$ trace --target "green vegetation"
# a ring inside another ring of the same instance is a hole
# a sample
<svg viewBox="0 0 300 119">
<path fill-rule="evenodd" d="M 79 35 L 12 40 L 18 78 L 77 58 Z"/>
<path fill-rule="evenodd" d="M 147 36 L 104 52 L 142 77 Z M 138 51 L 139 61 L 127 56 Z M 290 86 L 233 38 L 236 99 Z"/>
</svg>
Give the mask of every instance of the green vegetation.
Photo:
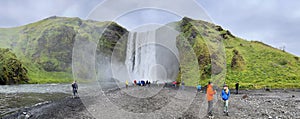
<svg viewBox="0 0 300 119">
<path fill-rule="evenodd" d="M 127 32 L 126 30 L 115 23 L 111 22 L 99 22 L 88 20 L 85 21 L 78 18 L 71 18 L 59 17 L 53 16 L 40 21 L 23 26 L 14 28 L 0 28 L 0 48 L 9 48 L 16 54 L 28 71 L 29 83 L 62 83 L 71 82 L 73 79 L 71 71 L 73 46 L 76 38 L 79 39 L 85 43 L 93 42 L 94 43 L 99 42 L 99 48 L 109 49 L 111 52 L 114 46 L 114 45 L 123 34 Z M 105 44 L 101 44 L 101 41 L 105 41 Z M 105 32 L 103 28 L 107 28 Z M 104 35 L 100 36 L 103 32 Z M 105 54 L 111 53 L 110 51 Z"/>
<path fill-rule="evenodd" d="M 0 85 L 11 84 L 15 84 L 24 83 L 28 82 L 27 70 L 17 58 L 15 54 L 13 53 L 8 49 L 0 49 Z"/>
<path fill-rule="evenodd" d="M 300 62 L 294 58 L 295 56 L 277 49 L 271 47 L 264 44 L 260 42 L 254 41 L 246 41 L 236 38 L 238 39 L 233 39 L 223 42 L 226 44 L 232 46 L 239 51 L 244 58 L 246 67 L 243 71 L 233 69 L 228 67 L 227 69 L 226 82 L 233 86 L 235 82 L 239 80 L 242 87 L 245 88 L 255 88 L 255 89 L 267 87 L 274 88 L 300 88 L 299 82 L 300 78 L 299 74 L 300 72 L 299 67 L 300 69 Z M 227 56 L 228 54 L 227 61 L 231 61 L 233 53 L 230 53 L 233 49 L 226 48 Z"/>
<path fill-rule="evenodd" d="M 199 79 L 194 79 L 185 83 L 190 86 L 195 86 L 199 83 L 202 85 L 206 85 L 209 80 L 216 81 L 216 79 L 222 79 L 223 76 L 225 80 L 219 80 L 218 84 L 223 84 L 225 81 L 230 87 L 234 87 L 234 85 L 238 80 L 242 88 L 247 89 L 258 89 L 267 87 L 272 88 L 300 88 L 300 63 L 299 58 L 293 55 L 272 47 L 261 42 L 255 41 L 247 41 L 234 36 L 227 30 L 222 29 L 222 27 L 203 21 L 194 20 L 187 18 L 183 18 L 183 20 L 178 22 L 182 33 L 189 42 L 198 58 L 199 68 L 201 76 Z M 218 49 L 218 41 L 221 41 L 224 50 Z M 226 69 L 222 63 L 226 60 Z M 226 54 L 225 58 L 222 58 L 222 53 Z M 193 78 L 197 76 L 189 76 Z M 226 71 L 226 76 L 223 74 Z"/>
<path fill-rule="evenodd" d="M 209 80 L 214 81 L 220 81 L 216 84 L 222 84 L 225 82 L 232 88 L 238 80 L 242 88 L 256 89 L 265 87 L 276 88 L 300 88 L 300 64 L 299 57 L 293 55 L 260 42 L 256 41 L 247 41 L 234 36 L 228 31 L 217 25 L 203 21 L 194 20 L 185 17 L 180 22 L 174 22 L 178 31 L 181 31 L 180 36 L 177 37 L 177 47 L 183 55 L 179 56 L 181 65 L 179 74 L 177 80 L 181 82 L 181 78 L 185 80 L 186 85 L 195 86 L 199 83 L 205 86 Z M 125 40 L 121 47 L 126 47 L 126 41 L 128 31 L 117 24 L 113 22 L 99 22 L 87 20 L 82 20 L 78 18 L 51 17 L 31 24 L 14 28 L 0 28 L 0 48 L 9 48 L 17 57 L 23 68 L 27 70 L 27 78 L 29 83 L 63 83 L 72 81 L 71 67 L 73 46 L 75 39 L 79 39 L 83 43 L 90 43 L 88 42 L 98 43 L 97 49 L 97 53 L 102 53 L 110 56 L 116 44 L 120 40 Z M 118 53 L 125 53 L 124 49 L 115 49 L 121 51 Z M 9 64 L 1 62 L 1 66 Z M 83 73 L 87 69 L 81 69 Z M 25 83 L 27 80 L 25 80 L 19 83 Z M 124 60 L 124 57 L 119 60 Z"/>
</svg>

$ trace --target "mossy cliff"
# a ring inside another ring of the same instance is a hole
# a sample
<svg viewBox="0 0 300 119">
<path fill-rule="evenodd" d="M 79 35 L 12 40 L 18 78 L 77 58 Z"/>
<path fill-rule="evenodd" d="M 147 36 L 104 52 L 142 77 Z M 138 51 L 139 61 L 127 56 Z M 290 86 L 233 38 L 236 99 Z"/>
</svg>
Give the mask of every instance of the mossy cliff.
<svg viewBox="0 0 300 119">
<path fill-rule="evenodd" d="M 8 49 L 4 49 L 0 48 L 0 85 L 11 84 L 27 83 L 29 79 L 27 75 L 27 70 L 23 65 L 17 58 L 15 54 L 13 53 Z"/>
</svg>

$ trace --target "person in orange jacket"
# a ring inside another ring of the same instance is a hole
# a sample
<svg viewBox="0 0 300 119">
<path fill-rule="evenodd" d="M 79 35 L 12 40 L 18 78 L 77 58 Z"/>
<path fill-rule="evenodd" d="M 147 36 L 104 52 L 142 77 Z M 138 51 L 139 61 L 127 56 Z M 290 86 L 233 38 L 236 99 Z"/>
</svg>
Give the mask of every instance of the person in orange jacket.
<svg viewBox="0 0 300 119">
<path fill-rule="evenodd" d="M 206 93 L 208 104 L 208 108 L 207 112 L 208 116 L 214 116 L 212 115 L 213 101 L 213 97 L 215 93 L 216 95 L 216 90 L 213 89 L 213 85 L 212 82 L 209 82 L 207 86 L 207 90 Z"/>
</svg>

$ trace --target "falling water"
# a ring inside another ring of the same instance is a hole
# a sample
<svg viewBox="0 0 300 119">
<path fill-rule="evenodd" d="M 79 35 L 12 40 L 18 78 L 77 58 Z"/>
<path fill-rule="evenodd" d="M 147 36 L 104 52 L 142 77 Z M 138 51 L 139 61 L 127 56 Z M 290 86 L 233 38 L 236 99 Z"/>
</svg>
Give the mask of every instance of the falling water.
<svg viewBox="0 0 300 119">
<path fill-rule="evenodd" d="M 176 39 L 179 33 L 177 31 L 173 30 L 168 27 L 161 27 L 154 30 L 140 31 L 138 30 L 129 32 L 125 39 L 119 41 L 116 45 L 113 52 L 109 62 L 100 63 L 101 67 L 98 68 L 105 68 L 102 66 L 106 66 L 106 64 L 110 64 L 105 69 L 105 71 L 111 69 L 111 75 L 101 70 L 97 73 L 103 73 L 98 77 L 102 79 L 104 74 L 108 74 L 108 81 L 111 81 L 112 78 L 114 83 L 115 81 L 120 86 L 124 86 L 126 81 L 131 82 L 135 80 L 139 81 L 142 80 L 156 81 L 160 83 L 168 82 L 176 80 L 177 75 L 179 70 L 179 56 L 178 50 L 176 46 Z"/>
<path fill-rule="evenodd" d="M 178 55 L 178 50 L 176 47 L 176 37 L 178 34 L 177 32 L 173 31 L 166 27 L 162 27 L 156 30 L 141 32 L 130 32 L 128 36 L 127 47 L 126 57 L 125 64 L 127 68 L 127 71 L 131 80 L 131 81 L 136 80 L 162 81 L 164 82 L 168 80 L 175 80 L 177 75 L 179 66 Z"/>
<path fill-rule="evenodd" d="M 127 48 L 126 59 L 125 63 L 126 63 L 128 71 L 129 74 L 131 79 L 136 79 L 141 80 L 139 79 L 151 80 L 150 73 L 151 67 L 155 65 L 157 63 L 156 58 L 156 48 L 154 42 L 155 44 L 155 31 L 148 31 L 146 32 L 133 32 L 129 34 Z"/>
</svg>

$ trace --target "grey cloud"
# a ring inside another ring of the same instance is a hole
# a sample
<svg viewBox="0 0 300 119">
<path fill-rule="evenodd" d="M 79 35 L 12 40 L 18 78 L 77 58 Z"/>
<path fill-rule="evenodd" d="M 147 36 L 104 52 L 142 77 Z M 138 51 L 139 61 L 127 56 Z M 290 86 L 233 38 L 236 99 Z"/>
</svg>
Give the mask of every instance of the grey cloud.
<svg viewBox="0 0 300 119">
<path fill-rule="evenodd" d="M 187 16 L 192 18 L 206 20 L 206 21 L 210 21 L 209 17 L 207 16 L 203 10 L 197 4 L 197 3 L 191 0 L 190 1 L 182 0 L 166 0 L 162 1 L 158 0 L 143 0 L 145 1 L 137 0 L 130 0 L 126 1 L 122 0 L 109 0 L 107 1 L 106 1 L 102 4 L 98 6 L 97 7 L 89 16 L 89 18 L 96 20 L 102 21 L 113 20 L 120 15 L 139 9 L 144 8 L 156 8 L 169 11 L 174 13 L 182 17 Z"/>
<path fill-rule="evenodd" d="M 159 8 L 172 9 L 177 9 L 174 11 L 189 17 L 195 17 L 195 19 L 199 19 L 203 18 L 208 19 L 211 17 L 214 23 L 218 24 L 229 30 L 234 34 L 240 37 L 251 40 L 259 40 L 272 45 L 275 47 L 279 47 L 282 45 L 286 45 L 286 50 L 300 56 L 300 50 L 297 45 L 300 45 L 300 41 L 298 41 L 300 28 L 300 6 L 299 8 L 300 1 L 296 0 L 282 1 L 284 0 L 228 0 L 224 1 L 218 0 L 196 0 L 205 10 L 208 15 L 208 17 L 203 10 L 197 8 L 197 4 L 191 4 L 185 0 L 173 0 L 169 0 L 168 4 L 162 3 L 166 1 L 145 0 L 142 4 L 139 0 L 129 0 L 131 1 L 120 0 L 119 4 L 112 3 L 111 6 L 102 6 L 100 8 L 108 11 L 99 11 L 108 15 L 101 17 L 102 21 L 106 17 L 113 16 L 127 7 L 132 8 L 150 6 L 156 5 Z M 37 21 L 54 15 L 61 16 L 87 18 L 92 18 L 87 16 L 97 6 L 100 3 L 104 0 L 91 0 L 87 1 L 83 0 L 0 0 L 0 27 L 11 27 L 23 25 Z M 174 20 L 179 19 L 171 16 L 173 15 L 167 16 L 163 13 L 157 13 L 154 11 L 148 12 L 148 15 L 137 13 L 127 17 L 123 17 L 119 22 L 125 26 L 133 28 L 134 27 L 149 22 L 165 23 Z M 161 17 L 161 21 L 158 20 L 162 14 L 166 17 Z M 131 17 L 137 18 L 133 21 Z M 116 8 L 113 11 L 110 7 Z M 109 0 L 111 2 L 118 0 Z"/>
<path fill-rule="evenodd" d="M 23 25 L 37 21 L 54 15 L 61 16 L 76 17 L 85 18 L 90 10 L 97 4 L 101 2 L 101 0 L 90 0 L 92 1 L 79 0 L 73 1 L 75 0 L 3 0 L 5 1 L 0 1 L 0 27 L 11 27 Z"/>
<path fill-rule="evenodd" d="M 142 10 L 137 10 L 124 15 L 115 20 L 120 24 L 125 27 L 129 30 L 131 30 L 142 25 L 152 24 L 156 24 L 163 25 L 174 21 L 178 21 L 182 18 L 181 17 L 174 14 L 170 13 L 166 11 L 154 9 L 140 9 Z"/>
</svg>

